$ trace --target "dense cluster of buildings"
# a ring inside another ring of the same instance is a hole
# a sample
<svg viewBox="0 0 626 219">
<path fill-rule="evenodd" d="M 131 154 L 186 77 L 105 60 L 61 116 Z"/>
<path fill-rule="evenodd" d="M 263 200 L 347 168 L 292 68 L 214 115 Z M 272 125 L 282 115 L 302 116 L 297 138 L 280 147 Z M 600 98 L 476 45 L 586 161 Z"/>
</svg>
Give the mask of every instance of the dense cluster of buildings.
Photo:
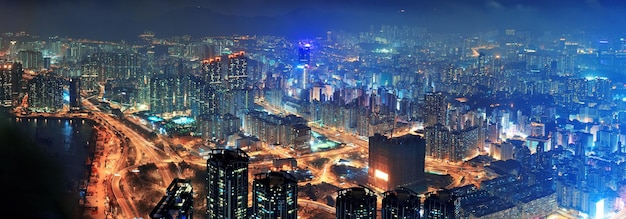
<svg viewBox="0 0 626 219">
<path fill-rule="evenodd" d="M 292 115 L 282 116 L 266 113 L 267 112 L 253 110 L 247 113 L 245 117 L 245 121 L 247 133 L 256 136 L 261 140 L 270 145 L 282 146 L 293 149 L 295 151 L 299 154 L 311 153 L 310 139 L 311 141 L 311 128 L 306 125 L 307 121 L 303 118 Z"/>
<path fill-rule="evenodd" d="M 274 171 L 255 174 L 252 183 L 252 200 L 251 207 L 248 207 L 248 166 L 250 159 L 246 153 L 239 149 L 213 149 L 209 154 L 207 162 L 207 218 L 257 218 L 261 219 L 280 218 L 297 219 L 298 180 L 292 175 L 284 171 Z M 372 190 L 366 187 L 356 187 L 338 190 L 336 200 L 337 218 L 370 218 L 375 219 L 377 214 L 377 194 Z M 390 190 L 384 194 L 382 215 L 387 218 L 420 218 L 420 197 L 410 189 L 400 188 Z"/>
<path fill-rule="evenodd" d="M 224 149 L 214 149 L 209 154 L 209 158 L 207 162 L 207 218 L 256 218 L 260 219 L 279 218 L 297 219 L 297 194 L 298 188 L 297 181 L 293 176 L 288 173 L 283 171 L 279 172 L 261 173 L 255 175 L 252 185 L 253 202 L 250 210 L 248 206 L 248 196 L 249 192 L 248 171 L 249 158 L 247 154 L 239 149 L 234 150 Z"/>
<path fill-rule="evenodd" d="M 486 164 L 489 174 L 498 176 L 497 181 L 484 182 L 484 187 L 432 194 L 423 206 L 445 206 L 433 211 L 425 210 L 426 215 L 454 214 L 460 217 L 477 218 L 519 216 L 529 214 L 528 208 L 544 213 L 555 206 L 534 206 L 537 200 L 554 203 L 556 207 L 578 210 L 582 216 L 596 214 L 599 205 L 606 209 L 617 209 L 622 201 L 618 191 L 625 187 L 626 134 L 626 89 L 623 79 L 626 63 L 626 40 L 621 36 L 608 36 L 580 32 L 559 35 L 552 33 L 530 33 L 512 29 L 468 34 L 434 34 L 422 28 L 386 26 L 361 33 L 329 32 L 325 39 L 295 41 L 273 36 L 241 36 L 194 39 L 188 36 L 159 39 L 152 34 L 142 34 L 137 45 L 83 41 L 54 37 L 44 40 L 11 35 L 0 40 L 0 46 L 7 52 L 0 65 L 0 101 L 3 106 L 27 106 L 30 110 L 51 112 L 63 110 L 67 104 L 71 110 L 80 110 L 80 93 L 93 94 L 101 92 L 103 100 L 117 103 L 124 108 L 152 113 L 167 118 L 189 116 L 196 121 L 195 133 L 208 143 L 223 146 L 233 135 L 244 134 L 255 136 L 265 144 L 293 148 L 299 155 L 310 152 L 311 128 L 308 124 L 370 139 L 368 186 L 390 191 L 424 179 L 424 160 L 429 157 L 437 161 L 472 162 L 477 155 L 491 157 Z M 208 198 L 210 214 L 226 214 L 223 206 L 248 206 L 233 196 L 226 204 Z M 254 213 L 247 209 L 232 210 L 229 215 L 264 215 L 272 210 L 263 210 L 263 203 L 256 203 Z M 218 194 L 224 178 L 213 178 L 208 164 L 210 190 Z M 244 174 L 245 155 L 222 155 L 226 157 L 243 157 L 238 167 L 228 167 L 232 174 Z M 267 105 L 287 113 L 275 116 L 261 110 L 258 104 Z M 410 162 L 415 171 L 411 174 L 400 174 L 401 161 Z M 407 136 L 385 137 L 401 131 L 415 131 L 424 137 Z M 277 195 L 265 190 L 263 197 Z M 209 163 L 221 156 L 217 151 Z M 353 190 L 357 196 L 369 193 Z M 294 204 L 285 200 L 285 207 Z M 272 174 L 260 178 L 278 177 Z"/>
</svg>

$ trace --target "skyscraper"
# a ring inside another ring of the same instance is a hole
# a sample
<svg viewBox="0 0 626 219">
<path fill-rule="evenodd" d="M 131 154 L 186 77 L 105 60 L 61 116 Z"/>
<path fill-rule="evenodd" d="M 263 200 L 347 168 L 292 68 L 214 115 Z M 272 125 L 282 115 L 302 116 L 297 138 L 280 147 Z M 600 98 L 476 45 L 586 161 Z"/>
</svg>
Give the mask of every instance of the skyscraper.
<svg viewBox="0 0 626 219">
<path fill-rule="evenodd" d="M 425 149 L 426 141 L 418 135 L 407 135 L 391 138 L 381 135 L 377 133 L 369 138 L 369 178 L 368 182 L 375 187 L 385 190 L 392 190 L 399 186 L 403 186 L 415 183 L 424 179 L 425 175 L 424 171 L 425 161 Z"/>
<path fill-rule="evenodd" d="M 39 51 L 27 50 L 22 50 L 24 51 L 19 51 L 19 58 L 24 68 L 28 69 L 32 69 L 36 71 L 42 68 L 43 66 L 43 57 L 41 52 Z"/>
<path fill-rule="evenodd" d="M 11 70 L 11 66 L 12 65 L 4 63 L 6 64 L 0 65 L 0 105 L 7 106 L 11 106 L 13 100 L 12 95 L 12 91 L 14 86 L 13 83 L 13 79 L 14 75 L 13 75 Z"/>
<path fill-rule="evenodd" d="M 424 202 L 424 218 L 431 219 L 455 219 L 455 206 L 454 202 L 455 198 L 451 191 L 447 190 L 442 190 L 435 193 L 429 193 L 426 198 Z"/>
<path fill-rule="evenodd" d="M 63 86 L 65 82 L 62 78 L 57 77 L 48 75 L 40 75 L 42 74 L 36 76 L 28 82 L 28 107 L 32 110 L 38 112 L 56 112 L 63 109 Z"/>
<path fill-rule="evenodd" d="M 74 77 L 69 79 L 69 97 L 70 99 L 69 104 L 70 110 L 75 111 L 80 110 L 81 107 L 80 102 L 80 78 L 78 77 Z"/>
<path fill-rule="evenodd" d="M 306 65 L 310 64 L 310 54 L 311 44 L 309 43 L 303 42 L 299 42 L 298 55 L 298 60 L 299 64 Z"/>
<path fill-rule="evenodd" d="M 433 93 L 431 92 L 426 94 L 425 99 L 425 107 L 423 111 L 424 115 L 424 127 L 428 127 L 437 124 L 437 123 L 446 124 L 446 113 L 447 109 L 446 100 L 446 96 L 441 92 Z"/>
<path fill-rule="evenodd" d="M 208 83 L 209 84 L 221 84 L 222 82 L 223 75 L 222 74 L 222 64 L 221 57 L 216 57 L 216 58 L 203 61 L 202 69 L 204 78 L 204 81 Z"/>
<path fill-rule="evenodd" d="M 165 197 L 164 195 L 156 206 L 150 213 L 150 219 L 193 219 L 193 189 L 191 184 L 191 180 L 175 178 L 167 188 Z"/>
<path fill-rule="evenodd" d="M 23 95 L 22 90 L 22 76 L 24 72 L 21 63 L 13 63 L 12 67 L 11 68 L 12 93 L 11 95 L 13 100 L 13 104 L 14 106 L 18 105 L 21 101 L 22 95 Z"/>
<path fill-rule="evenodd" d="M 309 67 L 311 59 L 310 55 L 311 49 L 312 44 L 305 42 L 299 42 L 298 49 L 298 53 L 297 72 L 299 80 L 300 88 L 302 89 L 306 89 L 309 81 L 309 74 L 308 76 Z"/>
<path fill-rule="evenodd" d="M 0 106 L 15 106 L 19 103 L 20 99 L 19 97 L 21 89 L 21 82 L 23 71 L 20 63 L 2 63 L 0 66 Z"/>
<path fill-rule="evenodd" d="M 248 172 L 249 156 L 243 151 L 239 149 L 230 150 L 228 149 L 214 149 L 209 152 L 207 163 L 207 218 L 216 219 L 247 219 L 248 185 Z"/>
<path fill-rule="evenodd" d="M 385 192 L 383 195 L 384 197 L 382 201 L 382 219 L 420 219 L 420 198 L 417 193 L 405 188 L 400 188 L 395 190 Z"/>
<path fill-rule="evenodd" d="M 442 124 L 438 123 L 424 128 L 425 133 L 424 136 L 427 142 L 426 145 L 426 155 L 432 157 L 436 159 L 450 159 L 449 155 L 450 147 L 449 143 L 450 141 L 450 133 L 448 129 Z"/>
<path fill-rule="evenodd" d="M 351 188 L 342 189 L 338 191 L 338 195 L 336 201 L 336 219 L 376 219 L 376 212 L 377 198 L 375 193 L 371 189 L 363 187 L 353 187 Z"/>
<path fill-rule="evenodd" d="M 247 84 L 248 74 L 248 59 L 243 51 L 242 52 L 228 56 L 228 61 L 227 78 L 230 90 L 241 90 L 245 88 Z"/>
<path fill-rule="evenodd" d="M 296 178 L 290 174 L 284 171 L 279 172 L 259 173 L 255 175 L 255 178 L 253 184 L 253 205 L 252 207 L 254 214 L 253 218 L 260 219 L 272 219 L 276 218 L 287 219 L 297 219 L 297 199 L 298 187 Z"/>
</svg>

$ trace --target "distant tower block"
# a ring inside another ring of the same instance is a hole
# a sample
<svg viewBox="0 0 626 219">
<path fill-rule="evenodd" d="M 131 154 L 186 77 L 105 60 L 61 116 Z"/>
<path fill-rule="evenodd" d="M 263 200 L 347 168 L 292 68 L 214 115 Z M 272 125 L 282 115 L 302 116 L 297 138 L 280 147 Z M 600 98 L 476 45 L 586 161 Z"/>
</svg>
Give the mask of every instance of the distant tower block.
<svg viewBox="0 0 626 219">
<path fill-rule="evenodd" d="M 312 45 L 310 44 L 312 43 L 305 42 L 300 42 L 299 45 L 298 54 L 298 58 L 299 64 L 306 65 L 310 64 L 311 59 L 310 54 Z"/>
</svg>

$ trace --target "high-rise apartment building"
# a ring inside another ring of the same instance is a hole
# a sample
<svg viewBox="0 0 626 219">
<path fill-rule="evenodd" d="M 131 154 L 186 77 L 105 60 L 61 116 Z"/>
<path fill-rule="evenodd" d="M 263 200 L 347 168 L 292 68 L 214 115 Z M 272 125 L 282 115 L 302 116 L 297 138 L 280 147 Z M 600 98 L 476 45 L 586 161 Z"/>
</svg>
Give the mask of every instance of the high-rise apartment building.
<svg viewBox="0 0 626 219">
<path fill-rule="evenodd" d="M 255 178 L 253 184 L 253 218 L 260 219 L 273 219 L 277 218 L 286 219 L 297 219 L 297 196 L 298 190 L 297 179 L 292 175 L 284 171 L 279 172 L 259 173 L 255 175 Z"/>
<path fill-rule="evenodd" d="M 424 211 L 423 218 L 432 219 L 454 219 L 456 214 L 455 213 L 455 201 L 456 197 L 452 193 L 451 191 L 447 190 L 442 190 L 435 193 L 428 193 L 423 205 L 424 207 Z"/>
<path fill-rule="evenodd" d="M 5 106 L 15 106 L 19 101 L 19 95 L 21 88 L 21 82 L 23 71 L 20 63 L 5 63 L 0 65 L 0 105 Z"/>
<path fill-rule="evenodd" d="M 435 124 L 424 128 L 425 133 L 424 136 L 427 142 L 426 145 L 426 155 L 438 159 L 449 159 L 449 155 L 450 145 L 449 146 L 450 133 L 448 129 L 444 125 L 440 124 Z"/>
<path fill-rule="evenodd" d="M 245 89 L 247 85 L 248 73 L 248 59 L 245 55 L 243 51 L 239 53 L 233 54 L 228 56 L 228 63 L 227 74 L 228 86 L 229 90 L 240 90 Z"/>
<path fill-rule="evenodd" d="M 446 95 L 441 92 L 434 93 L 430 92 L 425 95 L 425 106 L 423 111 L 424 115 L 424 127 L 428 127 L 437 124 L 437 123 L 446 124 L 446 118 L 447 110 Z"/>
<path fill-rule="evenodd" d="M 202 65 L 202 69 L 204 78 L 202 79 L 209 84 L 221 84 L 224 77 L 223 75 L 222 68 L 222 61 L 221 57 L 218 57 L 203 61 Z"/>
<path fill-rule="evenodd" d="M 361 187 L 353 187 L 351 188 L 342 189 L 338 191 L 338 195 L 336 201 L 336 219 L 376 219 L 377 211 L 376 213 L 377 199 L 375 192 L 369 188 Z"/>
<path fill-rule="evenodd" d="M 55 112 L 63 109 L 63 88 L 65 81 L 61 78 L 53 76 L 47 75 L 38 75 L 29 81 L 28 86 L 28 108 L 34 111 L 45 112 Z"/>
<path fill-rule="evenodd" d="M 128 52 L 98 52 L 85 57 L 81 62 L 83 69 L 83 74 L 95 76 L 99 82 L 103 82 L 109 79 L 137 79 L 141 74 L 141 70 L 139 58 L 136 53 Z"/>
<path fill-rule="evenodd" d="M 21 62 L 23 66 L 23 68 L 28 69 L 32 69 L 36 71 L 42 68 L 43 68 L 43 57 L 41 52 L 39 51 L 27 50 L 22 50 L 24 51 L 19 51 L 18 55 Z"/>
<path fill-rule="evenodd" d="M 213 149 L 208 153 L 207 168 L 207 218 L 216 219 L 248 219 L 247 211 L 248 205 L 248 172 L 249 156 L 243 151 L 239 149 L 230 150 L 228 149 Z"/>
<path fill-rule="evenodd" d="M 395 190 L 385 192 L 383 195 L 381 214 L 382 214 L 382 219 L 420 219 L 420 198 L 417 193 L 411 190 L 404 188 L 400 188 Z"/>
</svg>

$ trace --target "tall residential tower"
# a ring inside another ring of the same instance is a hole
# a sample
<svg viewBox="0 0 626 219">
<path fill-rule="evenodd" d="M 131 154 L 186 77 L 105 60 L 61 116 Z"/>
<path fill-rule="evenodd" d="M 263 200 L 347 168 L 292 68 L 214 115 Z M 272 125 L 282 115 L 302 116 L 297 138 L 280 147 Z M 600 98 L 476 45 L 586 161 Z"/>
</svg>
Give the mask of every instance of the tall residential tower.
<svg viewBox="0 0 626 219">
<path fill-rule="evenodd" d="M 248 172 L 249 156 L 243 151 L 239 149 L 230 150 L 228 149 L 214 149 L 210 151 L 207 163 L 207 218 L 218 219 L 248 219 L 247 210 L 248 204 Z"/>
<path fill-rule="evenodd" d="M 259 173 L 255 175 L 255 178 L 253 184 L 253 205 L 252 207 L 254 214 L 253 218 L 260 219 L 272 219 L 276 218 L 287 219 L 297 219 L 297 199 L 298 187 L 296 178 L 290 174 L 284 171 L 279 172 Z"/>
<path fill-rule="evenodd" d="M 354 187 L 350 188 L 344 189 L 338 191 L 338 195 L 336 201 L 336 219 L 376 219 L 376 211 L 377 199 L 376 195 L 374 191 L 368 188 L 362 187 Z"/>
</svg>

